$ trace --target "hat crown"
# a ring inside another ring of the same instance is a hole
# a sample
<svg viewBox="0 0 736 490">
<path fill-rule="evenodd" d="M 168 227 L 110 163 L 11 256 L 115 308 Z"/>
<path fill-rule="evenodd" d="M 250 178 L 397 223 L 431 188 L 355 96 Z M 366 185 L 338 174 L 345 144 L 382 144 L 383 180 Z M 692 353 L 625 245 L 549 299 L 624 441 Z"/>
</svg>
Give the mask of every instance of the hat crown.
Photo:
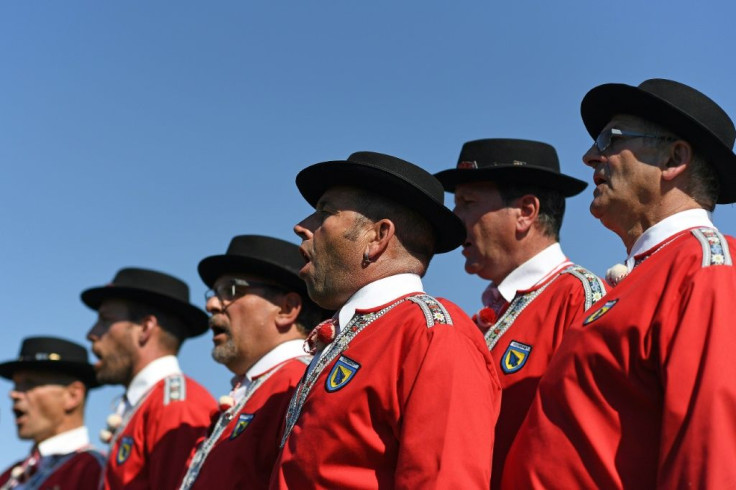
<svg viewBox="0 0 736 490">
<path fill-rule="evenodd" d="M 440 203 L 444 203 L 444 191 L 441 184 L 426 170 L 414 164 L 399 158 L 389 155 L 381 153 L 368 151 L 359 151 L 351 154 L 347 160 L 351 162 L 366 165 L 384 171 L 391 173 L 405 181 L 421 187 L 424 193 L 435 200 Z"/>
<path fill-rule="evenodd" d="M 240 235 L 232 238 L 225 255 L 230 256 L 250 258 L 256 259 L 274 264 L 291 271 L 294 275 L 298 275 L 299 270 L 303 267 L 304 261 L 300 253 L 297 245 L 287 241 L 271 237 L 256 235 Z M 243 272 L 249 272 L 245 270 Z"/>
<path fill-rule="evenodd" d="M 714 101 L 699 91 L 682 83 L 666 79 L 650 79 L 641 83 L 638 88 L 659 98 L 685 113 L 710 131 L 725 145 L 732 148 L 736 139 L 736 129 L 733 122 L 724 110 Z"/>
<path fill-rule="evenodd" d="M 60 338 L 50 337 L 30 337 L 23 340 L 19 355 L 19 360 L 24 361 L 57 361 L 76 362 L 84 364 L 88 363 L 88 357 L 86 349 L 80 345 Z"/>
<path fill-rule="evenodd" d="M 164 273 L 152 270 L 139 268 L 123 268 L 117 272 L 110 286 L 121 287 L 141 290 L 175 298 L 184 302 L 189 302 L 189 288 L 186 283 L 174 277 Z"/>
<path fill-rule="evenodd" d="M 501 166 L 508 167 L 519 167 L 532 166 L 546 169 L 559 173 L 560 167 L 557 153 L 553 146 L 542 142 L 528 140 L 492 138 L 470 141 L 465 143 L 461 150 L 457 165 L 457 169 L 472 168 L 485 168 Z M 466 165 L 470 162 L 476 165 Z"/>
</svg>

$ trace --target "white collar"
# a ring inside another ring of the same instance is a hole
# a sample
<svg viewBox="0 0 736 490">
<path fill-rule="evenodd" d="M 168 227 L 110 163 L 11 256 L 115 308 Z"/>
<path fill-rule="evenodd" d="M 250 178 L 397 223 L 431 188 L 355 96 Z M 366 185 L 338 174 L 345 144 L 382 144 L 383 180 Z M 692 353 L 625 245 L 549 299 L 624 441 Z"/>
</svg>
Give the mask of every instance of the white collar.
<svg viewBox="0 0 736 490">
<path fill-rule="evenodd" d="M 245 380 L 250 381 L 268 371 L 274 367 L 290 359 L 306 355 L 303 349 L 304 339 L 288 340 L 280 344 L 275 347 L 258 360 L 245 374 Z"/>
<path fill-rule="evenodd" d="M 166 355 L 151 362 L 142 369 L 133 379 L 127 388 L 126 395 L 128 401 L 131 405 L 135 405 L 153 386 L 161 380 L 169 376 L 182 373 L 177 358 L 172 355 Z"/>
<path fill-rule="evenodd" d="M 384 305 L 402 296 L 412 293 L 419 293 L 424 291 L 421 279 L 417 274 L 403 273 L 384 278 L 373 282 L 364 286 L 352 295 L 345 304 L 340 308 L 338 316 L 339 322 L 339 326 L 344 326 L 348 324 L 357 309 L 369 309 Z"/>
<path fill-rule="evenodd" d="M 632 271 L 635 261 L 635 257 L 648 251 L 673 236 L 686 230 L 697 227 L 706 227 L 715 228 L 711 220 L 711 213 L 703 209 L 692 209 L 676 213 L 662 220 L 644 231 L 634 244 L 627 258 L 626 263 L 628 270 Z"/>
<path fill-rule="evenodd" d="M 559 243 L 554 243 L 543 250 L 516 268 L 505 278 L 501 282 L 498 286 L 498 290 L 507 302 L 511 302 L 518 291 L 527 290 L 544 281 L 550 276 L 571 263 L 563 253 Z"/>
<path fill-rule="evenodd" d="M 90 445 L 88 430 L 86 427 L 82 426 L 77 428 L 55 435 L 39 443 L 38 446 L 39 453 L 44 457 L 54 455 L 61 455 L 71 453 Z"/>
</svg>

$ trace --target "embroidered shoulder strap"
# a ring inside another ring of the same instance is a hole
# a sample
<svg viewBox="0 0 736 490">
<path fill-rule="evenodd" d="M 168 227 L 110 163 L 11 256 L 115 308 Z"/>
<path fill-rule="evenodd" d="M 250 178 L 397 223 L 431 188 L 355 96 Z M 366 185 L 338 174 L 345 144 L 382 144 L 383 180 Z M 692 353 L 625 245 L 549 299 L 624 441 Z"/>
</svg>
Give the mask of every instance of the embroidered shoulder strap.
<svg viewBox="0 0 736 490">
<path fill-rule="evenodd" d="M 451 316 L 446 309 L 437 299 L 425 294 L 413 296 L 406 298 L 410 301 L 418 305 L 421 309 L 425 317 L 427 328 L 432 328 L 436 323 L 451 325 L 453 324 Z"/>
<path fill-rule="evenodd" d="M 585 296 L 584 311 L 589 309 L 592 305 L 600 299 L 606 294 L 606 290 L 602 280 L 590 271 L 580 265 L 574 264 L 561 271 L 564 273 L 570 274 L 579 279 L 583 287 Z"/>
<path fill-rule="evenodd" d="M 186 398 L 186 380 L 183 374 L 176 374 L 165 378 L 165 383 L 163 397 L 163 404 L 167 405 L 172 402 L 179 401 L 184 401 Z"/>
<path fill-rule="evenodd" d="M 693 229 L 692 233 L 701 244 L 703 252 L 702 267 L 706 267 L 720 265 L 732 266 L 732 260 L 728 244 L 724 236 L 717 230 L 713 228 L 702 227 L 702 228 Z"/>
</svg>

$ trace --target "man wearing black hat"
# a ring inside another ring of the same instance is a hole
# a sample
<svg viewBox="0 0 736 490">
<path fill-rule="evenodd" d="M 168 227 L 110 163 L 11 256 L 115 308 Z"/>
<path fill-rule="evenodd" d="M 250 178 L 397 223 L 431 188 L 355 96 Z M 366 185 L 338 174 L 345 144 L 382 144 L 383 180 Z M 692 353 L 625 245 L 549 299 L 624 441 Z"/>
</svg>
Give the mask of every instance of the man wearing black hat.
<svg viewBox="0 0 736 490">
<path fill-rule="evenodd" d="M 730 118 L 715 102 L 692 88 L 671 80 L 653 79 L 639 85 L 607 84 L 592 89 L 583 100 L 581 110 L 584 123 L 595 143 L 582 159 L 593 170 L 594 191 L 590 211 L 621 238 L 628 252 L 627 261 L 610 271 L 615 288 L 580 319 L 567 334 L 541 382 L 528 415 L 509 453 L 502 483 L 507 488 L 732 488 L 736 482 L 736 411 L 736 381 L 732 347 L 736 342 L 732 306 L 736 293 L 736 275 L 731 258 L 736 241 L 719 233 L 709 218 L 716 203 L 736 202 L 736 156 L 732 151 L 736 130 Z"/>
<path fill-rule="evenodd" d="M 466 271 L 491 282 L 482 296 L 484 306 L 473 318 L 484 333 L 487 345 L 501 369 L 500 379 L 503 390 L 503 400 L 497 425 L 494 451 L 492 488 L 499 488 L 506 455 L 530 404 L 538 383 L 563 335 L 576 316 L 586 310 L 606 292 L 606 285 L 590 271 L 571 262 L 563 253 L 559 243 L 559 233 L 565 209 L 565 198 L 578 194 L 587 186 L 584 182 L 561 173 L 557 154 L 553 146 L 540 142 L 515 139 L 484 139 L 464 143 L 456 168 L 435 174 L 446 190 L 455 194 L 455 213 L 464 222 L 467 234 L 463 247 Z"/>
<path fill-rule="evenodd" d="M 311 359 L 303 349 L 306 333 L 332 313 L 323 311 L 309 299 L 304 281 L 297 276 L 303 260 L 296 245 L 279 239 L 254 235 L 243 235 L 232 238 L 226 254 L 207 257 L 198 264 L 200 276 L 209 289 L 206 309 L 211 313 L 210 328 L 213 333 L 213 358 L 235 374 L 231 394 L 220 399 L 221 414 L 207 437 L 196 450 L 183 481 L 182 489 L 268 488 L 270 475 L 279 450 L 280 432 L 291 396 Z"/>
<path fill-rule="evenodd" d="M 63 339 L 51 337 L 30 337 L 23 340 L 18 360 L 0 363 L 0 376 L 13 381 L 14 387 L 10 392 L 18 435 L 21 439 L 34 441 L 34 445 L 30 455 L 7 470 L 0 475 L 0 488 L 31 489 L 48 488 L 92 490 L 98 487 L 105 460 L 105 456 L 91 446 L 87 429 L 84 425 L 84 408 L 88 390 L 97 386 L 92 366 L 87 361 L 87 353 L 84 347 Z"/>
<path fill-rule="evenodd" d="M 431 174 L 408 162 L 380 153 L 358 152 L 343 161 L 321 162 L 299 172 L 296 182 L 301 193 L 317 211 L 295 226 L 305 261 L 299 275 L 305 279 L 310 297 L 321 307 L 338 310 L 333 322 L 321 324 L 308 339 L 315 355 L 289 406 L 280 455 L 270 488 L 488 488 L 494 425 L 500 405 L 500 388 L 490 355 L 476 326 L 456 305 L 424 294 L 421 280 L 434 253 L 450 252 L 464 241 L 464 226 L 443 203 L 443 187 Z"/>
<path fill-rule="evenodd" d="M 98 321 L 86 335 L 92 344 L 92 350 L 99 359 L 95 366 L 97 380 L 103 384 L 121 384 L 127 389 L 113 415 L 108 419 L 109 431 L 103 431 L 102 437 L 111 443 L 104 481 L 104 489 L 172 489 L 180 483 L 187 459 L 199 437 L 203 436 L 217 405 L 206 390 L 181 372 L 176 356 L 184 339 L 204 333 L 208 327 L 206 313 L 189 303 L 189 287 L 173 276 L 146 269 L 126 268 L 119 270 L 111 284 L 86 290 L 81 296 L 83 302 L 98 313 Z"/>
</svg>

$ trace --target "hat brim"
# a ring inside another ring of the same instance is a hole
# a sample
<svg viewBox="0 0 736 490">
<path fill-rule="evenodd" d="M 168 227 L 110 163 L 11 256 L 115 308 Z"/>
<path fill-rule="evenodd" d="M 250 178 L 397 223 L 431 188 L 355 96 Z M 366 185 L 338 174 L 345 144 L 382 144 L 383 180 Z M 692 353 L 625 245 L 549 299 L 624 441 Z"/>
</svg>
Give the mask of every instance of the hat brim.
<svg viewBox="0 0 736 490">
<path fill-rule="evenodd" d="M 219 277 L 229 274 L 245 274 L 252 275 L 262 278 L 300 293 L 306 294 L 306 285 L 303 280 L 299 278 L 297 274 L 285 270 L 282 265 L 269 262 L 265 260 L 234 255 L 218 255 L 205 258 L 198 264 L 198 271 L 201 278 L 206 285 L 211 288 Z"/>
<path fill-rule="evenodd" d="M 135 288 L 116 286 L 104 286 L 85 290 L 81 295 L 82 301 L 91 309 L 98 310 L 103 301 L 109 299 L 119 299 L 136 301 L 162 308 L 162 309 L 175 315 L 181 320 L 186 330 L 186 338 L 195 337 L 208 331 L 209 327 L 207 314 L 200 309 L 188 303 L 154 292 Z"/>
<path fill-rule="evenodd" d="M 570 197 L 578 194 L 584 190 L 588 184 L 581 180 L 543 168 L 531 166 L 497 165 L 497 166 L 474 169 L 447 169 L 434 175 L 443 185 L 446 191 L 454 192 L 457 185 L 472 182 L 485 181 L 511 183 L 541 187 L 558 191 L 565 197 Z"/>
<path fill-rule="evenodd" d="M 451 211 L 440 202 L 400 176 L 389 171 L 350 161 L 329 161 L 313 165 L 303 170 L 297 175 L 296 184 L 300 192 L 307 202 L 314 207 L 325 192 L 334 186 L 349 186 L 364 189 L 390 198 L 412 209 L 426 219 L 434 227 L 436 237 L 435 253 L 444 253 L 455 249 L 465 241 L 466 232 L 462 221 Z"/>
<path fill-rule="evenodd" d="M 14 373 L 19 370 L 43 371 L 63 373 L 77 377 L 90 389 L 99 387 L 94 369 L 92 365 L 66 361 L 34 360 L 20 360 L 16 361 L 11 361 L 0 364 L 0 377 L 11 380 Z"/>
<path fill-rule="evenodd" d="M 716 203 L 722 204 L 736 202 L 736 173 L 733 169 L 736 164 L 736 155 L 714 134 L 695 119 L 667 101 L 640 88 L 623 84 L 605 84 L 594 88 L 587 93 L 581 104 L 581 115 L 586 129 L 594 140 L 615 115 L 622 114 L 634 115 L 663 126 L 690 142 L 698 152 L 704 155 L 713 166 L 720 182 L 720 192 Z"/>
</svg>

